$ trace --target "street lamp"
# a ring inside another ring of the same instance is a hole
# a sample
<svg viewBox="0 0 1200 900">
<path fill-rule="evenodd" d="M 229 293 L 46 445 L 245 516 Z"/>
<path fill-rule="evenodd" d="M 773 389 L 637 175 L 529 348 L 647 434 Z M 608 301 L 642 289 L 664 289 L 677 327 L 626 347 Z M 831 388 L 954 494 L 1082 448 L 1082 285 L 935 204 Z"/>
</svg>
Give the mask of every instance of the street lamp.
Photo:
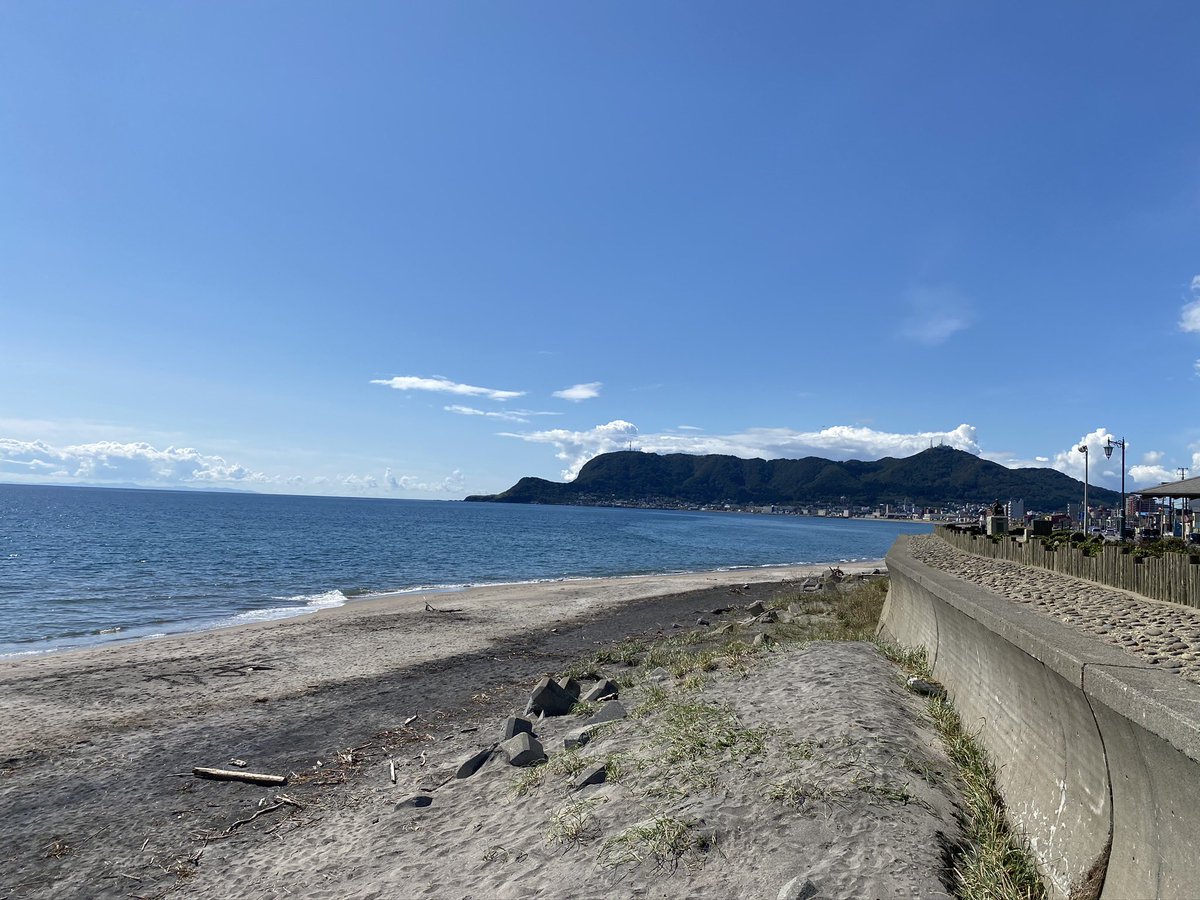
<svg viewBox="0 0 1200 900">
<path fill-rule="evenodd" d="M 1085 472 L 1083 502 L 1083 514 L 1082 518 L 1084 534 L 1088 534 L 1088 480 L 1089 449 L 1087 444 L 1083 444 L 1077 448 L 1079 452 L 1083 453 L 1085 458 Z"/>
<path fill-rule="evenodd" d="M 1113 448 L 1119 446 L 1121 450 L 1121 462 L 1122 466 L 1121 479 L 1121 504 L 1119 516 L 1120 530 L 1119 540 L 1124 541 L 1126 537 L 1126 511 L 1125 478 L 1126 464 L 1125 460 L 1126 450 L 1126 439 L 1114 440 L 1109 435 L 1104 450 L 1106 458 L 1111 459 Z"/>
</svg>

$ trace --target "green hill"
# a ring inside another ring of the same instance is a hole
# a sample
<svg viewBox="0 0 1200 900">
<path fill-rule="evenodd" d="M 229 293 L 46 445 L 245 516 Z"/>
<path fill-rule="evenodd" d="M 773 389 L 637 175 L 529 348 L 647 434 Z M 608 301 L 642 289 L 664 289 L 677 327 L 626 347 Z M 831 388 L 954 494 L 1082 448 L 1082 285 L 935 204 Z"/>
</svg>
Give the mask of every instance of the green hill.
<svg viewBox="0 0 1200 900">
<path fill-rule="evenodd" d="M 527 476 L 502 494 L 468 496 L 467 501 L 552 504 L 633 503 L 734 504 L 852 503 L 866 505 L 909 502 L 921 506 L 940 506 L 961 501 L 978 503 L 1021 498 L 1029 509 L 1054 510 L 1082 500 L 1083 483 L 1048 467 L 1013 469 L 949 447 L 935 447 L 906 458 L 886 458 L 875 461 L 834 461 L 821 458 L 762 460 L 721 455 L 655 454 L 629 450 L 603 454 L 586 463 L 575 480 L 565 484 Z M 1119 493 L 1093 486 L 1088 490 L 1091 503 L 1117 505 Z"/>
</svg>

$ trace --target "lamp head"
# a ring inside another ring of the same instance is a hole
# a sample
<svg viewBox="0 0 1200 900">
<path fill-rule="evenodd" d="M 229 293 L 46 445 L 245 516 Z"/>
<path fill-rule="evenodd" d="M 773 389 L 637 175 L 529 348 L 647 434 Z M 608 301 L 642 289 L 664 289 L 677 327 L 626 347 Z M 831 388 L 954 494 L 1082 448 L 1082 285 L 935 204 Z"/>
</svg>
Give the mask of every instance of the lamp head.
<svg viewBox="0 0 1200 900">
<path fill-rule="evenodd" d="M 1106 458 L 1111 458 L 1113 450 L 1113 445 L 1110 438 L 1109 441 L 1103 448 Z"/>
<path fill-rule="evenodd" d="M 1086 454 L 1088 453 L 1088 446 L 1085 444 L 1081 445 L 1077 448 L 1079 452 Z"/>
</svg>

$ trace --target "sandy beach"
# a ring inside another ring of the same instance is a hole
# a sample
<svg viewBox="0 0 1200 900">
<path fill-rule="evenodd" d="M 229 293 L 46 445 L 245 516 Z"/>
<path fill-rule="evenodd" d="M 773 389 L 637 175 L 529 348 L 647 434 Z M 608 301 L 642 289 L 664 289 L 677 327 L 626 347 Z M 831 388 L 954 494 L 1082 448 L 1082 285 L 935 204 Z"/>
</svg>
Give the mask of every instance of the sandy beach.
<svg viewBox="0 0 1200 900">
<path fill-rule="evenodd" d="M 469 780 L 433 787 L 465 757 L 489 743 L 503 717 L 519 713 L 539 676 L 560 673 L 604 647 L 632 638 L 653 639 L 734 621 L 749 603 L 797 596 L 798 581 L 823 566 L 486 587 L 451 594 L 386 596 L 299 618 L 97 649 L 0 661 L 0 847 L 0 897 L 460 897 L 775 896 L 796 875 L 821 887 L 820 896 L 943 896 L 944 856 L 955 832 L 953 795 L 945 783 L 912 774 L 945 770 L 945 759 L 915 697 L 904 690 L 891 666 L 871 644 L 817 642 L 794 652 L 765 654 L 752 673 L 715 671 L 706 679 L 663 678 L 621 689 L 624 703 L 646 709 L 704 692 L 702 703 L 769 731 L 762 753 L 701 790 L 682 783 L 664 794 L 664 778 L 647 762 L 626 782 L 600 785 L 587 830 L 619 834 L 653 811 L 647 798 L 676 795 L 683 820 L 705 821 L 720 852 L 663 864 L 606 865 L 586 839 L 556 845 L 546 833 L 573 794 L 549 784 L 529 797 L 513 793 L 511 767 L 493 761 Z M 810 749 L 800 774 L 833 778 L 820 803 L 795 816 L 763 797 L 763 789 L 800 775 L 780 769 L 795 745 Z M 645 754 L 654 741 L 653 714 L 620 723 L 588 752 Z M 239 761 L 250 771 L 288 775 L 283 789 L 193 779 L 193 766 L 233 767 Z M 552 763 L 573 716 L 537 724 Z M 396 809 L 396 803 L 420 790 L 438 791 L 429 809 Z M 844 566 L 847 571 L 870 571 L 877 563 Z"/>
</svg>

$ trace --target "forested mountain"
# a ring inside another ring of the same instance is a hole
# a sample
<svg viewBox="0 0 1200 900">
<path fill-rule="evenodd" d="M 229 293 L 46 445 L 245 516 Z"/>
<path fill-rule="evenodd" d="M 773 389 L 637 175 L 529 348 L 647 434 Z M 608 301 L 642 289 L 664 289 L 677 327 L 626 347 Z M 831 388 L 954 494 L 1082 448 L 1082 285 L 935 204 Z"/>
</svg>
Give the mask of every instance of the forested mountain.
<svg viewBox="0 0 1200 900">
<path fill-rule="evenodd" d="M 909 457 L 862 461 L 836 461 L 820 458 L 761 460 L 722 455 L 657 454 L 635 451 L 620 451 L 597 456 L 584 466 L 575 480 L 565 484 L 527 476 L 502 494 L 469 496 L 467 501 L 562 504 L 621 502 L 669 502 L 699 505 L 738 504 L 852 503 L 866 505 L 909 502 L 921 506 L 941 506 L 960 501 L 986 503 L 994 500 L 1023 499 L 1028 509 L 1055 510 L 1082 501 L 1083 483 L 1051 468 L 1010 468 L 949 447 L 934 447 Z M 1088 499 L 1097 504 L 1116 505 L 1120 494 L 1092 485 Z"/>
</svg>

